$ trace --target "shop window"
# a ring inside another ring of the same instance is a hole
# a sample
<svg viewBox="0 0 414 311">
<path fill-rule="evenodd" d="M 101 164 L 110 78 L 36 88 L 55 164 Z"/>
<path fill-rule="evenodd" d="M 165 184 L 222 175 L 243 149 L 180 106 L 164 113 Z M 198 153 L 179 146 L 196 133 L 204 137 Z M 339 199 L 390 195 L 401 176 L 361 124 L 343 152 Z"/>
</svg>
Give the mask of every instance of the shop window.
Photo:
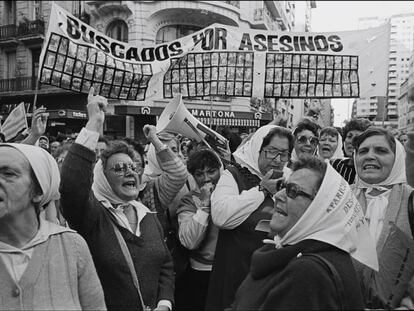
<svg viewBox="0 0 414 311">
<path fill-rule="evenodd" d="M 128 42 L 128 27 L 126 23 L 124 21 L 120 20 L 115 20 L 110 23 L 107 28 L 106 33 L 108 36 L 119 41 Z"/>
<path fill-rule="evenodd" d="M 159 44 L 172 41 L 186 36 L 191 34 L 203 28 L 198 26 L 182 25 L 169 25 L 171 26 L 166 26 L 162 28 L 157 32 L 156 39 L 156 44 Z"/>
</svg>

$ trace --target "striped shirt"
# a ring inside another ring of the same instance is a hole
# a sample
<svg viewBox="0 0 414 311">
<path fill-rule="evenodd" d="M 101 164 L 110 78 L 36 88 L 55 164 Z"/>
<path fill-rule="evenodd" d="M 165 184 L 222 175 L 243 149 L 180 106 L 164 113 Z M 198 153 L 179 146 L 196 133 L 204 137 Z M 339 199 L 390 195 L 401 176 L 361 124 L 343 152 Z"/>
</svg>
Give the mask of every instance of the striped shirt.
<svg viewBox="0 0 414 311">
<path fill-rule="evenodd" d="M 354 162 L 352 158 L 345 158 L 341 159 L 337 159 L 331 160 L 331 164 L 336 171 L 347 181 L 350 185 L 354 183 L 355 178 L 356 174 L 356 170 L 354 164 Z"/>
</svg>

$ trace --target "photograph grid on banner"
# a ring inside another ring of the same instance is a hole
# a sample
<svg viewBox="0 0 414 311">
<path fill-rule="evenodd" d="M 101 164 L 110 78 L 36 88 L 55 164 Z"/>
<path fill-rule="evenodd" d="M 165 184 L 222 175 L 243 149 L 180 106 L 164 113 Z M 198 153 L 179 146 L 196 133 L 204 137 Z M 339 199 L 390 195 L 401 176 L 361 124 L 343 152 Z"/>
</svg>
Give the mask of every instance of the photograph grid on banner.
<svg viewBox="0 0 414 311">
<path fill-rule="evenodd" d="M 279 53 L 266 53 L 265 97 L 300 98 L 325 97 L 340 98 L 355 97 L 359 97 L 358 56 L 343 56 L 307 54 Z"/>
<path fill-rule="evenodd" d="M 253 73 L 254 53 L 250 52 L 204 52 L 202 53 L 190 53 L 180 58 L 171 59 L 171 64 L 168 70 L 164 76 L 163 86 L 165 98 L 171 98 L 180 93 L 185 97 L 224 96 L 252 97 Z"/>
<path fill-rule="evenodd" d="M 48 43 L 44 62 L 41 71 L 41 83 L 48 84 L 76 92 L 82 92 L 87 93 L 92 86 L 99 91 L 98 94 L 111 99 L 120 99 L 141 100 L 145 99 L 148 83 L 153 74 L 151 64 L 132 64 L 120 61 L 112 57 L 107 55 L 101 50 L 84 45 L 76 44 L 71 41 L 67 38 L 53 32 Z"/>
</svg>

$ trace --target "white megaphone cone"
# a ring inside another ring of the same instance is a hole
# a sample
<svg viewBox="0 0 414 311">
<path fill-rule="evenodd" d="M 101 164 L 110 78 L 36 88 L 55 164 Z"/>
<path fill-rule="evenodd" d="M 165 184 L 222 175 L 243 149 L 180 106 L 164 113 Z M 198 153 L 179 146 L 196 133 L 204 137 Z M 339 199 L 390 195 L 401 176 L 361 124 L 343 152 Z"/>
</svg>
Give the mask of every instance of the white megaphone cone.
<svg viewBox="0 0 414 311">
<path fill-rule="evenodd" d="M 183 135 L 188 138 L 196 140 L 198 142 L 203 142 L 210 146 L 206 141 L 206 136 L 210 136 L 219 146 L 226 148 L 227 144 L 227 139 L 213 130 L 207 127 L 193 116 L 186 108 L 182 100 L 182 95 L 180 94 L 172 99 L 161 114 L 157 123 L 156 128 L 157 133 L 166 132 L 170 132 Z"/>
</svg>

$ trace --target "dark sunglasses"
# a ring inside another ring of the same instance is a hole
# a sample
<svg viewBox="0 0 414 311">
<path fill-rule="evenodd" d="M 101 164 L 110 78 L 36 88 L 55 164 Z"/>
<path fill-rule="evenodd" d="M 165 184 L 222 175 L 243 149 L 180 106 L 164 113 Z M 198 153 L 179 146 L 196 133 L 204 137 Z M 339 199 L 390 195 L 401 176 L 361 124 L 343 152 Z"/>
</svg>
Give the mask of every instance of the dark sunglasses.
<svg viewBox="0 0 414 311">
<path fill-rule="evenodd" d="M 310 144 L 313 145 L 317 145 L 319 141 L 318 138 L 313 136 L 314 137 L 308 137 L 303 135 L 299 137 L 298 136 L 297 141 L 301 144 L 305 144 L 309 141 Z"/>
<path fill-rule="evenodd" d="M 136 165 L 138 164 L 131 162 L 133 163 L 120 162 L 118 163 L 116 163 L 113 167 L 109 168 L 109 170 L 113 170 L 116 175 L 121 176 L 125 175 L 128 171 L 128 169 L 137 174 L 140 172 L 141 168 Z"/>
<path fill-rule="evenodd" d="M 283 181 L 281 181 L 277 186 L 277 191 L 279 191 L 283 189 L 286 189 L 286 194 L 289 198 L 294 199 L 298 196 L 302 196 L 312 200 L 316 197 L 315 196 L 307 193 L 302 190 L 297 184 L 293 183 L 287 183 Z"/>
</svg>

